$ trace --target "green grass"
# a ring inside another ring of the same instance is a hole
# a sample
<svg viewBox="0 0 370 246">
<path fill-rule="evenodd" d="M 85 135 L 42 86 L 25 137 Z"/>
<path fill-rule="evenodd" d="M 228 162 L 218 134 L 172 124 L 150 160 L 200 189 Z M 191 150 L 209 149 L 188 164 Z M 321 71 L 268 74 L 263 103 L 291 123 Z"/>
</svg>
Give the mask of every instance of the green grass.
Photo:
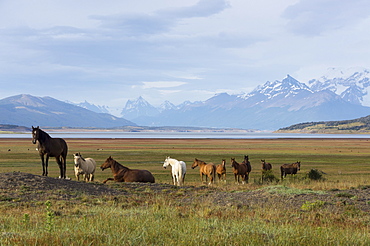
<svg viewBox="0 0 370 246">
<path fill-rule="evenodd" d="M 185 182 L 188 187 L 178 188 L 172 193 L 154 194 L 145 189 L 138 189 L 133 196 L 114 199 L 110 197 L 91 197 L 82 195 L 70 201 L 59 200 L 54 196 L 50 197 L 51 204 L 48 208 L 43 201 L 32 203 L 21 203 L 14 201 L 12 195 L 0 196 L 0 245 L 370 245 L 370 215 L 349 204 L 341 205 L 335 211 L 328 209 L 323 201 L 307 201 L 300 207 L 286 211 L 284 199 L 270 207 L 253 205 L 249 207 L 215 204 L 206 198 L 202 199 L 202 194 L 211 189 L 227 192 L 241 192 L 262 189 L 272 195 L 292 196 L 311 193 L 322 194 L 331 190 L 349 189 L 353 187 L 369 187 L 370 165 L 369 167 L 370 145 L 369 139 L 308 139 L 220 140 L 200 139 L 196 140 L 170 139 L 147 140 L 143 139 L 103 139 L 99 140 L 81 139 L 67 139 L 69 150 L 66 174 L 74 179 L 72 153 L 81 152 L 83 156 L 95 158 L 99 167 L 109 155 L 122 164 L 131 168 L 148 169 L 153 173 L 158 183 L 172 184 L 169 169 L 163 169 L 162 164 L 166 156 L 186 161 L 188 169 Z M 40 159 L 30 139 L 0 139 L 0 164 L 1 172 L 21 171 L 40 175 L 42 171 Z M 217 183 L 212 187 L 200 191 L 197 201 L 181 204 L 181 198 L 186 196 L 187 190 L 200 186 L 199 169 L 190 169 L 194 158 L 217 164 L 223 159 L 227 159 L 227 183 Z M 295 176 L 288 175 L 286 179 L 275 184 L 261 183 L 261 158 L 273 164 L 273 174 L 280 179 L 280 164 L 301 161 L 301 171 Z M 231 174 L 230 158 L 235 157 L 240 163 L 245 155 L 249 155 L 253 170 L 250 176 L 250 183 L 245 185 L 236 185 Z M 324 180 L 316 181 L 305 179 L 306 175 L 312 169 L 316 169 L 324 172 Z M 95 179 L 98 183 L 113 175 L 111 171 L 97 169 Z M 49 166 L 49 176 L 56 178 L 60 171 L 52 157 Z M 337 197 L 355 199 L 345 192 L 340 192 Z M 29 187 L 20 187 L 26 192 Z M 339 208 L 343 208 L 345 212 L 339 212 Z M 111 186 L 120 187 L 119 183 Z"/>
</svg>

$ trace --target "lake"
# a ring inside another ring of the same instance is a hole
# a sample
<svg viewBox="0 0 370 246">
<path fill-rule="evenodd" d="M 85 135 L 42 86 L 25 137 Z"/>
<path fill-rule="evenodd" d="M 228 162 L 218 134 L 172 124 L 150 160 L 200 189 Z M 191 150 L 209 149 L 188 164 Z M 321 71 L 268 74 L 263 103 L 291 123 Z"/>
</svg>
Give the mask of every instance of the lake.
<svg viewBox="0 0 370 246">
<path fill-rule="evenodd" d="M 170 138 L 174 139 L 178 138 L 187 139 L 205 139 L 209 138 L 214 139 L 266 139 L 289 138 L 370 138 L 370 134 L 309 134 L 287 133 L 258 132 L 48 132 L 51 137 L 56 138 L 109 138 L 113 139 L 118 138 Z M 31 138 L 31 133 L 23 133 L 21 134 L 0 134 L 0 138 Z"/>
</svg>

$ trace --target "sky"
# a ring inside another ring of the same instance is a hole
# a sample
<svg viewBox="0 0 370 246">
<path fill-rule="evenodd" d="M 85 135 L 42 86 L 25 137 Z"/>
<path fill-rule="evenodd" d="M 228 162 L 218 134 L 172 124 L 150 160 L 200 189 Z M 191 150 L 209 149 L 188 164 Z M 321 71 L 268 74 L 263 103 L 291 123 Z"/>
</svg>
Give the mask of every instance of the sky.
<svg viewBox="0 0 370 246">
<path fill-rule="evenodd" d="M 218 93 L 226 92 L 230 94 L 248 93 L 258 86 L 268 81 L 282 80 L 288 73 L 301 82 L 320 77 L 330 68 L 370 67 L 370 1 L 366 0 L 201 0 L 137 0 L 133 1 L 111 0 L 33 0 L 0 0 L 0 98 L 23 94 L 38 96 L 49 96 L 60 100 L 78 103 L 84 101 L 113 108 L 123 108 L 128 100 L 141 96 L 155 107 L 167 100 L 177 105 L 185 101 L 203 101 Z"/>
</svg>

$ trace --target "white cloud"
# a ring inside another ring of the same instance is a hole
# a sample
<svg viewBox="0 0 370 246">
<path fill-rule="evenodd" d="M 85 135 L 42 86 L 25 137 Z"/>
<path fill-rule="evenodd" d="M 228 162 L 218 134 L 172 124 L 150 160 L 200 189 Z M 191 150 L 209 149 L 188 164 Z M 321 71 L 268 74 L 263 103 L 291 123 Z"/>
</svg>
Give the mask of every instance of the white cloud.
<svg viewBox="0 0 370 246">
<path fill-rule="evenodd" d="M 350 0 L 352 1 L 344 0 L 302 0 L 287 8 L 283 15 L 283 16 L 289 20 L 288 25 L 289 29 L 298 34 L 310 36 L 320 35 L 324 32 L 339 29 L 349 25 L 354 25 L 360 20 L 370 16 L 370 2 L 366 0 Z"/>
<path fill-rule="evenodd" d="M 156 81 L 154 82 L 143 82 L 143 86 L 140 86 L 144 89 L 157 88 L 171 88 L 176 87 L 187 84 L 186 82 L 174 81 Z"/>
</svg>

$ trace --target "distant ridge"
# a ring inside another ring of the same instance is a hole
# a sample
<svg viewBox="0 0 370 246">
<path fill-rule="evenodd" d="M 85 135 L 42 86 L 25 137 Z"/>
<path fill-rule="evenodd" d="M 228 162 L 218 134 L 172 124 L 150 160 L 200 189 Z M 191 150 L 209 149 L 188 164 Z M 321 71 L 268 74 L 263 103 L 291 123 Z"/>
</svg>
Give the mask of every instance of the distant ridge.
<svg viewBox="0 0 370 246">
<path fill-rule="evenodd" d="M 74 105 L 60 101 L 50 97 L 38 97 L 26 94 L 21 94 L 0 100 L 0 124 L 17 125 L 25 126 L 56 127 L 115 127 L 131 125 L 136 125 L 136 124 L 123 118 L 119 118 L 109 114 L 103 113 L 96 113 L 87 109 Z"/>
<path fill-rule="evenodd" d="M 351 120 L 333 121 L 310 122 L 295 124 L 291 126 L 282 128 L 274 132 L 289 133 L 324 133 L 349 134 L 362 133 L 366 134 L 370 133 L 370 115 L 368 116 L 359 118 Z"/>
</svg>

